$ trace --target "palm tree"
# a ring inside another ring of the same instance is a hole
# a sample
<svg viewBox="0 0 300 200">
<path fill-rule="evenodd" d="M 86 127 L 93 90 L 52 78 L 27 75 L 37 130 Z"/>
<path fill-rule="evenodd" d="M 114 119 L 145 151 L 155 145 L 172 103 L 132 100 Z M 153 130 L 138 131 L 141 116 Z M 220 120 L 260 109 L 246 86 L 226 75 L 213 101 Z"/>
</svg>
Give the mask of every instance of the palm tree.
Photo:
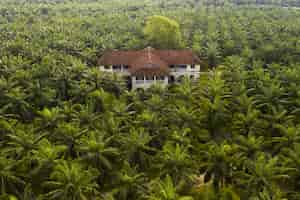
<svg viewBox="0 0 300 200">
<path fill-rule="evenodd" d="M 246 135 L 250 134 L 250 135 L 259 133 L 264 131 L 264 129 L 266 122 L 262 119 L 260 111 L 254 108 L 252 102 L 251 97 L 250 100 L 250 104 L 243 102 L 243 103 L 239 102 L 235 107 L 236 113 L 235 111 L 233 115 L 232 126 L 232 131 L 236 134 L 241 134 L 246 136 Z M 243 97 L 239 97 L 238 101 L 239 101 L 244 98 Z"/>
<path fill-rule="evenodd" d="M 293 146 L 295 144 L 300 142 L 300 128 L 298 127 L 291 127 L 293 126 L 287 127 L 284 126 L 279 124 L 275 126 L 279 129 L 281 135 L 273 137 L 272 138 L 270 142 L 271 142 L 273 146 L 273 150 L 276 152 L 277 152 L 284 148 L 288 148 Z"/>
<path fill-rule="evenodd" d="M 0 142 L 1 140 L 3 142 L 5 137 L 9 134 L 13 132 L 13 123 L 6 117 L 1 115 L 1 110 L 0 113 Z M 0 143 L 1 145 L 1 142 Z"/>
<path fill-rule="evenodd" d="M 280 106 L 280 101 L 284 94 L 283 88 L 281 87 L 281 83 L 277 81 L 277 82 L 272 80 L 270 84 L 266 83 L 261 85 L 258 86 L 260 87 L 256 90 L 256 94 L 254 95 L 255 99 L 256 105 L 258 108 L 268 112 L 269 111 L 273 109 L 274 106 L 276 108 L 279 104 Z"/>
<path fill-rule="evenodd" d="M 238 163 L 239 157 L 236 153 L 234 147 L 228 144 L 222 144 L 220 145 L 212 143 L 210 144 L 199 146 L 202 150 L 199 151 L 199 163 L 201 163 L 199 166 L 199 170 L 205 173 L 207 177 L 212 179 L 214 187 L 218 190 L 232 184 L 234 177 L 234 172 Z"/>
<path fill-rule="evenodd" d="M 113 136 L 108 137 L 103 134 L 100 132 L 90 132 L 88 136 L 81 138 L 77 146 L 76 147 L 77 151 L 80 155 L 80 160 L 81 158 L 84 163 L 84 160 L 87 164 L 99 169 L 101 172 L 102 170 L 100 169 L 104 169 L 112 170 L 113 166 L 113 164 L 111 160 L 120 154 L 119 149 L 111 146 L 112 140 L 113 140 Z"/>
<path fill-rule="evenodd" d="M 57 107 L 50 108 L 52 109 L 44 108 L 43 110 L 39 111 L 37 111 L 37 113 L 40 117 L 41 118 L 37 118 L 37 122 L 40 123 L 39 130 L 37 130 L 37 132 L 44 131 L 52 130 L 57 126 L 58 122 L 64 119 L 64 115 L 61 110 L 61 109 Z"/>
<path fill-rule="evenodd" d="M 270 130 L 264 134 L 270 136 L 279 136 L 281 135 L 281 131 L 279 127 L 284 126 L 289 126 L 293 124 L 292 121 L 293 123 L 294 116 L 292 115 L 286 110 L 282 107 L 279 107 L 277 108 L 273 106 L 271 108 L 270 106 L 270 111 L 267 113 L 262 115 L 262 118 L 267 122 L 266 130 Z"/>
<path fill-rule="evenodd" d="M 45 182 L 43 185 L 48 192 L 43 196 L 48 199 L 68 200 L 66 199 L 75 200 L 81 200 L 92 199 L 97 196 L 97 192 L 98 186 L 95 180 L 100 172 L 94 169 L 87 169 L 83 168 L 80 164 L 74 161 L 70 162 L 66 161 L 62 161 L 54 167 L 54 170 L 50 176 L 49 181 Z"/>
<path fill-rule="evenodd" d="M 23 120 L 30 120 L 32 117 L 32 113 L 30 113 L 31 109 L 31 105 L 26 101 L 27 95 L 23 88 L 17 83 L 16 84 L 16 85 L 7 86 L 8 91 L 4 91 L 0 93 L 1 98 L 3 98 L 4 102 L 5 103 L 1 110 L 6 113 L 14 114 L 18 116 Z M 8 84 L 11 81 L 13 80 L 8 80 Z"/>
<path fill-rule="evenodd" d="M 248 161 L 245 163 L 246 171 L 242 172 L 237 172 L 236 175 L 239 176 L 238 182 L 235 183 L 243 187 L 248 188 L 248 193 L 251 197 L 251 195 L 255 195 L 265 189 L 270 194 L 274 193 L 279 188 L 279 184 L 287 181 L 291 177 L 287 174 L 294 169 L 279 164 L 279 157 L 268 158 L 266 154 L 261 153 L 254 161 Z"/>
<path fill-rule="evenodd" d="M 142 168 L 148 168 L 148 167 L 150 163 L 149 156 L 148 154 L 153 153 L 157 152 L 156 151 L 155 149 L 149 146 L 150 143 L 154 136 L 150 136 L 143 128 L 136 129 L 138 130 L 131 129 L 129 133 L 124 134 L 120 135 L 121 150 L 123 150 L 124 154 L 130 163 L 136 164 L 137 165 Z"/>
<path fill-rule="evenodd" d="M 116 199 L 124 200 L 131 199 L 140 199 L 144 195 L 144 191 L 148 188 L 146 188 L 146 183 L 150 181 L 149 180 L 146 176 L 146 174 L 144 173 L 139 172 L 138 167 L 135 165 L 131 165 L 128 161 L 124 160 L 123 163 L 122 167 L 117 171 L 112 172 L 112 174 L 114 178 L 112 180 L 109 176 L 110 181 L 110 185 L 106 185 L 107 189 L 107 190 L 111 190 L 111 192 Z"/>
<path fill-rule="evenodd" d="M 154 181 L 149 185 L 150 189 L 150 193 L 151 194 L 147 195 L 146 199 L 151 200 L 193 200 L 193 197 L 189 196 L 180 195 L 177 190 L 176 185 L 174 184 L 172 179 L 171 176 L 167 175 L 164 180 L 160 180 Z"/>
<path fill-rule="evenodd" d="M 225 130 L 229 127 L 224 126 L 229 123 L 231 117 L 229 111 L 229 104 L 231 96 L 227 86 L 226 87 L 225 82 L 221 77 L 221 72 L 213 71 L 211 76 L 209 76 L 207 80 L 203 80 L 200 84 L 206 84 L 208 87 L 203 87 L 200 90 L 198 95 L 202 95 L 199 98 L 200 120 L 201 120 L 203 128 L 207 129 L 214 140 L 218 141 L 222 141 L 225 137 L 224 133 L 229 133 Z"/>
<path fill-rule="evenodd" d="M 175 183 L 179 183 L 179 181 L 183 178 L 187 178 L 193 171 L 193 166 L 194 162 L 192 161 L 192 157 L 190 154 L 189 150 L 190 146 L 186 146 L 169 142 L 163 146 L 163 150 L 158 154 L 157 163 L 155 167 L 156 168 L 158 168 L 159 174 L 160 176 L 164 176 L 170 173 Z"/>
<path fill-rule="evenodd" d="M 52 172 L 53 169 L 55 165 L 63 156 L 67 148 L 65 145 L 55 145 L 45 138 L 38 143 L 38 144 L 37 148 L 36 148 L 31 151 L 32 157 L 32 163 L 34 163 L 34 168 L 31 169 L 30 173 L 27 174 L 27 177 L 29 177 L 31 185 L 31 189 L 35 191 L 40 191 L 42 190 L 40 182 L 41 183 L 45 181 L 46 181 Z M 31 193 L 33 192 L 27 191 Z"/>
<path fill-rule="evenodd" d="M 65 153 L 65 157 L 67 157 L 76 158 L 78 155 L 78 151 L 77 153 L 75 147 L 79 142 L 81 137 L 89 132 L 89 129 L 81 129 L 77 123 L 72 122 L 70 123 L 60 123 L 51 137 L 59 144 L 63 145 L 67 145 L 67 147 Z"/>
<path fill-rule="evenodd" d="M 242 159 L 255 159 L 258 153 L 259 153 L 262 151 L 263 151 L 266 141 L 266 140 L 263 136 L 259 136 L 257 137 L 253 135 L 243 136 L 244 135 L 239 135 L 233 140 L 236 140 L 238 151 L 239 149 Z"/>
<path fill-rule="evenodd" d="M 289 147 L 284 148 L 282 151 L 281 157 L 281 161 L 283 162 L 286 167 L 293 169 L 288 172 L 289 176 L 292 177 L 289 183 L 287 183 L 292 189 L 290 190 L 292 191 L 288 192 L 292 194 L 290 195 L 295 197 L 292 199 L 297 199 L 296 197 L 298 196 L 299 198 L 299 194 L 297 191 L 299 187 L 299 183 L 297 180 L 299 179 L 300 163 L 299 157 L 300 155 L 300 147 L 299 143 L 295 143 L 295 144 Z"/>
<path fill-rule="evenodd" d="M 18 162 L 17 162 L 14 160 L 9 158 L 8 159 L 4 152 L 0 153 L 0 169 L 1 167 L 0 174 L 0 181 L 1 195 L 9 194 L 13 194 L 18 195 L 20 194 L 19 188 L 22 188 L 25 184 L 25 183 L 21 177 L 16 173 L 16 169 Z"/>
<path fill-rule="evenodd" d="M 5 152 L 6 152 L 11 156 L 12 156 L 16 157 L 16 159 L 26 158 L 30 158 L 31 151 L 37 148 L 38 144 L 41 140 L 47 136 L 47 134 L 41 135 L 35 135 L 33 130 L 29 130 L 33 128 L 32 127 L 22 126 L 17 126 L 16 129 L 16 133 L 7 135 L 7 139 L 5 145 Z M 27 131 L 25 133 L 24 129 L 25 130 Z"/>
</svg>

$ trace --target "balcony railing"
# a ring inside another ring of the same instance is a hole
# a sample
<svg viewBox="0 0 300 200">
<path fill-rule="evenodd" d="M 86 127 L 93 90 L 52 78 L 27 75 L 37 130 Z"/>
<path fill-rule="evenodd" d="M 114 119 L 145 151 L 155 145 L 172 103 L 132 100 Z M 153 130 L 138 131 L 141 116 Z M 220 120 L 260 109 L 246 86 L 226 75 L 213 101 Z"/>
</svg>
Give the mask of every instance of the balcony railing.
<svg viewBox="0 0 300 200">
<path fill-rule="evenodd" d="M 181 73 L 189 71 L 186 69 L 188 68 L 172 68 L 171 71 L 174 72 L 180 72 Z"/>
<path fill-rule="evenodd" d="M 162 84 L 165 83 L 165 80 L 137 80 L 136 79 L 135 84 L 151 84 L 158 83 Z"/>
</svg>

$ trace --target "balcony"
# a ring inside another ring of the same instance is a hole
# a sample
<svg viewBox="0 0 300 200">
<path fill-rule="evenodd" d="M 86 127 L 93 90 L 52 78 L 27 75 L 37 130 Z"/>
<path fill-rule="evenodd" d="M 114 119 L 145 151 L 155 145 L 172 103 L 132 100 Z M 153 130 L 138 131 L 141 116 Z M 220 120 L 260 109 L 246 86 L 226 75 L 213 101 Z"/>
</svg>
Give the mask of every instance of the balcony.
<svg viewBox="0 0 300 200">
<path fill-rule="evenodd" d="M 102 66 L 100 69 L 105 72 L 117 73 L 121 75 L 129 75 L 128 65 L 127 67 L 127 65 L 115 65 L 111 66 Z"/>
<path fill-rule="evenodd" d="M 154 84 L 159 84 L 163 85 L 163 86 L 168 84 L 168 77 L 160 77 L 162 78 L 153 77 L 149 78 L 145 77 L 141 77 L 140 79 L 136 79 L 136 77 L 132 77 L 132 85 L 133 89 L 140 88 L 146 89 L 151 87 Z"/>
<path fill-rule="evenodd" d="M 170 67 L 171 71 L 171 75 L 175 77 L 186 76 L 197 76 L 195 77 L 199 76 L 200 72 L 200 68 L 196 66 L 192 65 L 193 66 L 187 65 L 173 65 L 171 66 Z"/>
</svg>

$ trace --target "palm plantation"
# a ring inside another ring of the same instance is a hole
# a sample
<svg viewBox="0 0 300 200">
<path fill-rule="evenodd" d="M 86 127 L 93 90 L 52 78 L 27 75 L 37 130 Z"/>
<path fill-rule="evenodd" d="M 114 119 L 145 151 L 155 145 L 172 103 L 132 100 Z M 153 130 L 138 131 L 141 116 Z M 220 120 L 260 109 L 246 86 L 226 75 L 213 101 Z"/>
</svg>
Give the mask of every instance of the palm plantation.
<svg viewBox="0 0 300 200">
<path fill-rule="evenodd" d="M 103 1 L 97 0 L 83 1 L 56 0 L 55 2 L 32 0 L 23 4 L 15 0 L 0 0 L 0 194 L 0 199 L 35 200 L 53 199 L 64 200 L 207 200 L 300 200 L 299 180 L 300 176 L 300 41 L 300 13 L 298 9 L 279 6 L 300 6 L 297 1 L 218 1 L 195 0 L 145 1 L 123 0 Z M 126 83 L 121 77 L 98 71 L 97 59 L 107 49 L 142 49 L 160 36 L 151 37 L 152 29 L 147 30 L 147 38 L 144 34 L 145 18 L 159 15 L 167 17 L 180 24 L 180 28 L 174 37 L 181 40 L 171 44 L 153 43 L 159 46 L 170 45 L 175 48 L 191 48 L 202 60 L 203 73 L 198 81 L 192 81 L 188 78 L 164 88 L 156 85 L 147 90 L 137 91 L 128 91 Z M 258 8 L 253 4 L 264 4 Z"/>
</svg>

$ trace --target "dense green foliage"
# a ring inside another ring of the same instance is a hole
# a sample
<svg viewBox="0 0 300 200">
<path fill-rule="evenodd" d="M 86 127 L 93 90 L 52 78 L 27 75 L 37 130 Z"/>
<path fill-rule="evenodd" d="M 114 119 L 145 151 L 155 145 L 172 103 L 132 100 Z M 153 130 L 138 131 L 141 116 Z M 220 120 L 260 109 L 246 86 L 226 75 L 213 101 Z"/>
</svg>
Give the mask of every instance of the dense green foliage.
<svg viewBox="0 0 300 200">
<path fill-rule="evenodd" d="M 182 38 L 180 30 L 179 24 L 175 21 L 163 16 L 152 16 L 147 19 L 146 25 L 144 31 L 146 38 L 149 43 L 149 45 L 155 48 L 162 49 L 176 49 L 181 47 L 182 45 Z"/>
<path fill-rule="evenodd" d="M 44 4 L 0 4 L 0 39 L 0 199 L 46 199 L 79 200 L 83 199 L 128 200 L 226 200 L 230 199 L 255 200 L 298 200 L 300 196 L 299 184 L 300 156 L 300 39 L 300 12 L 296 9 L 237 7 L 230 5 L 222 7 L 194 7 L 194 0 L 181 3 L 174 1 L 120 1 L 114 0 L 88 3 Z M 148 43 L 143 33 L 146 18 L 153 15 L 163 15 L 180 22 L 184 48 L 192 48 L 203 60 L 203 66 L 218 67 L 201 76 L 199 82 L 191 83 L 187 80 L 180 84 L 164 89 L 156 86 L 145 92 L 127 91 L 121 78 L 101 73 L 96 68 L 97 57 L 107 48 L 128 49 L 144 48 Z"/>
</svg>

